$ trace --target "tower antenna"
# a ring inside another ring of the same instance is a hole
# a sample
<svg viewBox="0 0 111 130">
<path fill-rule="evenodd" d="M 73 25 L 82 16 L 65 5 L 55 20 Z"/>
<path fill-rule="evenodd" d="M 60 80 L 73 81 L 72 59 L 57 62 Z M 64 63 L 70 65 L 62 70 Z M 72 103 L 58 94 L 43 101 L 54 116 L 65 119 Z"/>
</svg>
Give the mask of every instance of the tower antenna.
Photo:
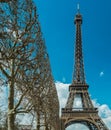
<svg viewBox="0 0 111 130">
<path fill-rule="evenodd" d="M 78 2 L 77 7 L 78 15 L 80 12 L 80 4 Z"/>
</svg>

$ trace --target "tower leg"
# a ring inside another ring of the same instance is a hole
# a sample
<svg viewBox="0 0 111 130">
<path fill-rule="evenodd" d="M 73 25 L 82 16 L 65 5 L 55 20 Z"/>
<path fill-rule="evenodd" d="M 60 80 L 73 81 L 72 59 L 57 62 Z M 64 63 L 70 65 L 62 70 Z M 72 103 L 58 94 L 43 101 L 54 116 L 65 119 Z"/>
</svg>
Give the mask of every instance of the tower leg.
<svg viewBox="0 0 111 130">
<path fill-rule="evenodd" d="M 61 120 L 61 130 L 65 130 L 64 122 L 65 121 Z"/>
</svg>

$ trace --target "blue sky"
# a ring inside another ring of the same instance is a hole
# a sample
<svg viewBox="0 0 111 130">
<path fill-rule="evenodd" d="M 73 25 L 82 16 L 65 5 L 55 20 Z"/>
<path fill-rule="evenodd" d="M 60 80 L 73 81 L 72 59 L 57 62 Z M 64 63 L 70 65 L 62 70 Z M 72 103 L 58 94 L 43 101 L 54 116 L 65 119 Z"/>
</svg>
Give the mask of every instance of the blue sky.
<svg viewBox="0 0 111 130">
<path fill-rule="evenodd" d="M 52 71 L 55 81 L 59 81 L 65 83 L 71 83 L 72 81 L 72 77 L 74 57 L 75 30 L 74 19 L 75 15 L 77 12 L 77 3 L 81 4 L 80 5 L 80 11 L 83 17 L 82 32 L 82 38 L 84 58 L 86 80 L 90 87 L 89 89 L 92 99 L 97 99 L 100 104 L 107 104 L 111 109 L 111 100 L 110 102 L 111 96 L 111 0 L 84 0 L 86 1 L 80 0 L 34 0 L 36 4 L 38 9 L 39 19 L 41 26 L 43 34 L 43 36 L 45 39 L 48 52 L 50 59 L 50 60 Z"/>
</svg>

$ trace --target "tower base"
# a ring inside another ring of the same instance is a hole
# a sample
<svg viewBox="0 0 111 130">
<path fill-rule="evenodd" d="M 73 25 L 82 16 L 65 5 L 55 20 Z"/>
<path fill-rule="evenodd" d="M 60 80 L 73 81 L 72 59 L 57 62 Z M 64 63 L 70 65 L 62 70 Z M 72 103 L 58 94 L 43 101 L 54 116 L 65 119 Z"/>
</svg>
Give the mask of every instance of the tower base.
<svg viewBox="0 0 111 130">
<path fill-rule="evenodd" d="M 70 125 L 77 123 L 80 123 L 85 125 L 91 130 L 108 130 L 108 129 L 104 123 L 101 119 L 98 114 L 97 108 L 91 109 L 93 108 L 89 109 L 89 107 L 87 110 L 87 108 L 83 110 L 81 109 L 76 110 L 78 109 L 76 109 L 64 108 L 63 107 L 62 112 L 61 121 L 62 119 L 61 124 L 61 130 L 65 130 L 65 128 L 66 128 Z"/>
</svg>

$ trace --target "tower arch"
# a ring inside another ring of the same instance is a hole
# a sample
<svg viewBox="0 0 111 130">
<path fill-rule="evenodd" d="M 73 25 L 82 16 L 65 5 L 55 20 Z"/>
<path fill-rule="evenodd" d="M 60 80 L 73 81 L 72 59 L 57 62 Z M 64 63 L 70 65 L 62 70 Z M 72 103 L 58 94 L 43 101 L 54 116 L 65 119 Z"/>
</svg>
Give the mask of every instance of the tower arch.
<svg viewBox="0 0 111 130">
<path fill-rule="evenodd" d="M 100 130 L 96 123 L 95 121 L 95 123 L 92 121 L 88 119 L 69 119 L 69 120 L 65 122 L 65 128 L 66 128 L 71 125 L 78 124 L 76 123 L 81 124 L 82 124 L 89 128 L 90 129 L 92 130 L 95 129 L 93 130 Z M 90 128 L 92 127 L 93 128 L 93 129 L 92 129 Z"/>
</svg>

